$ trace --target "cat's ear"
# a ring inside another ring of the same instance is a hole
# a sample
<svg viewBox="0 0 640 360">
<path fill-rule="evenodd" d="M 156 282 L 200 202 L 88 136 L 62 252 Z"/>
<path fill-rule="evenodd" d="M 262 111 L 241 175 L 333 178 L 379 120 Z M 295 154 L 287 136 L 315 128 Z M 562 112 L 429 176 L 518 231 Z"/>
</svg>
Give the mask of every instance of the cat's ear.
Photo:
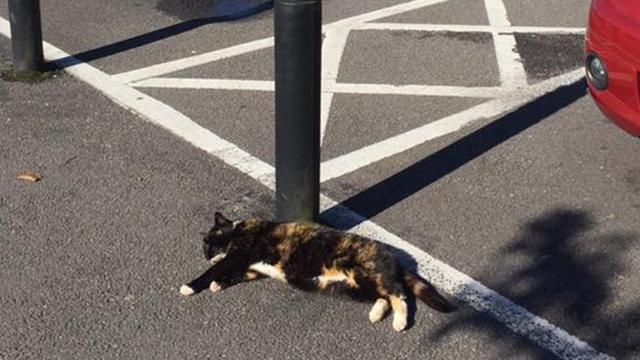
<svg viewBox="0 0 640 360">
<path fill-rule="evenodd" d="M 216 212 L 214 218 L 216 227 L 231 227 L 233 226 L 233 222 L 225 217 L 222 213 L 218 212 Z"/>
</svg>

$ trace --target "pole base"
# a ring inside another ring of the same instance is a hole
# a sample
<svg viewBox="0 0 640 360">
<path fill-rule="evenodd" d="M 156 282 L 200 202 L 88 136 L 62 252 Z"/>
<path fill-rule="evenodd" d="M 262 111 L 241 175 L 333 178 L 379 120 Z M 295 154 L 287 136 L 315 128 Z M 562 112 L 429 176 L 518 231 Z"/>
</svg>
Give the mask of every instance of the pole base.
<svg viewBox="0 0 640 360">
<path fill-rule="evenodd" d="M 57 72 L 53 71 L 23 71 L 19 72 L 14 70 L 12 66 L 1 66 L 4 64 L 0 64 L 0 79 L 11 82 L 37 83 L 41 82 L 57 77 Z"/>
</svg>

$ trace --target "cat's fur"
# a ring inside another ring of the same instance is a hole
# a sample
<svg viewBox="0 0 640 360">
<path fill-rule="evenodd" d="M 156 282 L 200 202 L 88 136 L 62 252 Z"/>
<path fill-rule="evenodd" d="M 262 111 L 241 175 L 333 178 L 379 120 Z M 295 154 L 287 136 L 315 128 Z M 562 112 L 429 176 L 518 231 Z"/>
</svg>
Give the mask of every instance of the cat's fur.
<svg viewBox="0 0 640 360">
<path fill-rule="evenodd" d="M 392 255 L 379 243 L 357 235 L 306 222 L 278 223 L 256 219 L 233 222 L 216 212 L 214 227 L 205 234 L 203 248 L 205 257 L 212 262 L 213 266 L 196 279 L 181 287 L 180 292 L 184 295 L 191 295 L 208 287 L 214 292 L 240 282 L 258 279 L 265 276 L 277 279 L 304 290 L 328 293 L 345 293 L 358 300 L 376 301 L 369 314 L 370 322 L 382 320 L 390 305 L 393 312 L 393 328 L 398 331 L 404 330 L 407 324 L 407 307 L 405 289 L 434 309 L 444 312 L 453 311 L 453 306 L 435 290 L 433 286 L 400 266 Z"/>
</svg>

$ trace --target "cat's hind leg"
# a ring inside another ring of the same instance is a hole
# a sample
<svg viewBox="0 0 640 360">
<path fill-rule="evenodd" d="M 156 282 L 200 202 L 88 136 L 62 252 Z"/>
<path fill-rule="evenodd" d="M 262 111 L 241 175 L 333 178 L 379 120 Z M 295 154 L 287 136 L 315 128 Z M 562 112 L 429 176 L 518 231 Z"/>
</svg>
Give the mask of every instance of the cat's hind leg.
<svg viewBox="0 0 640 360">
<path fill-rule="evenodd" d="M 391 308 L 393 315 L 393 328 L 398 332 L 402 331 L 407 327 L 408 321 L 408 307 L 401 283 L 391 281 L 385 282 L 383 276 L 378 276 L 372 281 L 365 281 L 359 282 L 360 287 L 354 288 L 349 288 L 351 297 L 357 300 L 371 300 L 375 299 L 375 302 L 369 313 L 369 320 L 373 323 L 382 320 L 387 311 Z"/>
<path fill-rule="evenodd" d="M 378 298 L 371 309 L 369 313 L 369 319 L 372 324 L 381 320 L 389 309 L 390 305 L 388 300 L 384 298 Z"/>
<path fill-rule="evenodd" d="M 400 281 L 397 271 L 395 260 L 391 254 L 385 253 L 378 255 L 375 261 L 375 273 L 369 276 L 374 281 L 377 292 L 379 296 L 388 300 L 391 306 L 393 314 L 393 320 L 392 324 L 394 329 L 399 332 L 403 331 L 408 325 L 408 305 L 406 301 L 406 297 L 404 291 L 404 283 Z"/>
<path fill-rule="evenodd" d="M 390 295 L 389 298 L 393 312 L 393 323 L 392 323 L 394 330 L 399 332 L 403 331 L 406 327 L 408 322 L 408 306 L 405 299 L 404 295 L 394 294 L 396 295 Z"/>
<path fill-rule="evenodd" d="M 393 315 L 393 320 L 392 324 L 394 329 L 399 332 L 403 331 L 407 327 L 408 321 L 408 306 L 407 304 L 403 286 L 399 281 L 395 281 L 393 276 L 389 273 L 385 274 L 384 273 L 375 277 L 376 289 L 379 297 L 389 301 Z"/>
</svg>

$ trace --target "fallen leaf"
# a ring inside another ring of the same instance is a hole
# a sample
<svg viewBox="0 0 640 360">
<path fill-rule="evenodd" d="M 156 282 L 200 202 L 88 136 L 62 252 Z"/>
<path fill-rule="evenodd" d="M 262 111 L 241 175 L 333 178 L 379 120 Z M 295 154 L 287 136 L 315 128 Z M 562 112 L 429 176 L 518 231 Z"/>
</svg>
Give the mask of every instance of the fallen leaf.
<svg viewBox="0 0 640 360">
<path fill-rule="evenodd" d="M 35 172 L 31 171 L 24 171 L 26 172 L 22 172 L 17 175 L 17 179 L 22 180 L 34 182 L 38 182 L 38 181 L 42 180 L 42 176 L 39 174 Z"/>
</svg>

